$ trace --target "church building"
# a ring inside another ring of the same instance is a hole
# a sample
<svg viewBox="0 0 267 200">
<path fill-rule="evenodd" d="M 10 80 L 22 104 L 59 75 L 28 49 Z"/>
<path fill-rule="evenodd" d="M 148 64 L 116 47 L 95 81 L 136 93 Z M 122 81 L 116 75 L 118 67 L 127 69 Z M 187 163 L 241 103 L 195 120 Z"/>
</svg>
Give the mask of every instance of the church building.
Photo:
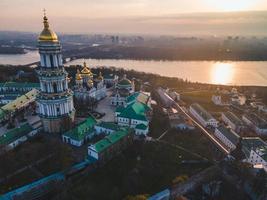
<svg viewBox="0 0 267 200">
<path fill-rule="evenodd" d="M 101 72 L 100 72 L 98 76 L 94 77 L 94 75 L 88 67 L 87 66 L 85 61 L 83 67 L 81 71 L 78 69 L 77 70 L 75 81 L 74 94 L 76 99 L 85 102 L 87 102 L 93 99 L 98 101 L 106 97 L 106 86 L 104 82 L 104 79 Z"/>
</svg>

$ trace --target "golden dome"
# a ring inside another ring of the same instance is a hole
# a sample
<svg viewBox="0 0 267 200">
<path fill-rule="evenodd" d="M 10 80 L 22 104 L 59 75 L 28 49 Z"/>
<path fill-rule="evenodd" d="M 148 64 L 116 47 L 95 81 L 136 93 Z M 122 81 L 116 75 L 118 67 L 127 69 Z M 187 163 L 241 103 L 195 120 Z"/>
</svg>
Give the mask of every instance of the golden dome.
<svg viewBox="0 0 267 200">
<path fill-rule="evenodd" d="M 83 68 L 81 72 L 82 74 L 87 75 L 91 77 L 93 77 L 93 75 L 89 68 L 87 66 L 85 61 L 84 64 Z"/>
<path fill-rule="evenodd" d="M 93 86 L 93 82 L 90 78 L 87 83 L 88 86 L 91 87 Z"/>
<path fill-rule="evenodd" d="M 58 38 L 55 32 L 49 28 L 49 23 L 47 18 L 44 14 L 43 20 L 44 28 L 43 30 L 39 36 L 39 41 L 45 41 L 54 42 L 58 42 Z"/>
</svg>

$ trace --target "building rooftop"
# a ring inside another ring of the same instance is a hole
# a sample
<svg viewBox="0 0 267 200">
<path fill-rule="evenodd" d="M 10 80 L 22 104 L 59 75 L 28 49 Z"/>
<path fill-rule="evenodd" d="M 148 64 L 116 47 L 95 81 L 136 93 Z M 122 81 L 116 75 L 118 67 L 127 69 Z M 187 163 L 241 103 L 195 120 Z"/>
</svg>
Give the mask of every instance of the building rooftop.
<svg viewBox="0 0 267 200">
<path fill-rule="evenodd" d="M 22 108 L 29 103 L 33 101 L 34 101 L 37 96 L 39 92 L 37 89 L 32 89 L 32 90 L 25 94 L 17 98 L 13 101 L 1 107 L 0 112 L 0 119 L 2 119 L 9 113 L 15 112 L 18 109 Z"/>
<path fill-rule="evenodd" d="M 109 147 L 116 143 L 123 138 L 131 133 L 131 129 L 124 128 L 124 129 L 118 131 L 107 136 L 101 140 L 94 144 L 89 146 L 89 148 L 93 148 L 95 151 L 99 153 L 103 151 Z"/>
<path fill-rule="evenodd" d="M 229 111 L 223 113 L 226 117 L 227 118 L 233 123 L 236 125 L 242 126 L 243 124 L 242 120 L 241 120 L 233 113 Z"/>
<path fill-rule="evenodd" d="M 26 135 L 30 132 L 32 131 L 32 127 L 27 123 L 24 124 L 17 128 L 15 128 L 7 132 L 3 135 L 0 138 L 0 145 L 7 145 L 20 138 Z"/>
<path fill-rule="evenodd" d="M 239 142 L 239 140 L 240 136 L 235 133 L 235 132 L 230 129 L 229 129 L 224 126 L 221 126 L 217 128 L 223 135 L 235 145 Z"/>
<path fill-rule="evenodd" d="M 267 121 L 259 116 L 253 113 L 249 113 L 251 114 L 245 114 L 244 117 L 245 117 L 250 121 L 256 126 L 261 129 L 267 129 Z"/>
<path fill-rule="evenodd" d="M 84 139 L 86 135 L 92 134 L 94 130 L 93 128 L 96 123 L 96 119 L 92 117 L 88 117 L 87 119 L 82 122 L 74 128 L 70 130 L 63 134 L 64 136 L 69 137 L 74 140 L 80 141 Z"/>
<path fill-rule="evenodd" d="M 134 128 L 141 130 L 147 130 L 148 127 L 144 124 L 140 123 L 142 124 L 135 125 L 137 126 Z"/>
<path fill-rule="evenodd" d="M 131 103 L 135 101 L 136 101 L 146 104 L 148 103 L 150 96 L 150 94 L 149 93 L 139 92 L 135 92 L 135 93 L 131 95 L 128 97 L 127 97 L 126 101 L 127 103 Z"/>
<path fill-rule="evenodd" d="M 242 139 L 242 149 L 244 152 L 247 158 L 249 158 L 250 154 L 250 151 L 253 150 L 259 152 L 261 152 L 261 157 L 265 159 L 266 162 L 267 160 L 267 143 L 262 140 L 261 138 L 257 137 L 245 137 L 243 138 Z"/>
<path fill-rule="evenodd" d="M 145 104 L 139 102 L 135 102 L 129 105 L 125 108 L 121 108 L 116 109 L 116 112 L 120 112 L 121 113 L 117 116 L 120 117 L 133 119 L 146 121 L 147 120 L 146 116 L 146 112 L 150 110 L 150 107 Z"/>
<path fill-rule="evenodd" d="M 210 113 L 206 111 L 203 107 L 196 103 L 195 103 L 190 106 L 206 121 L 211 120 L 209 119 L 214 119 Z"/>
</svg>

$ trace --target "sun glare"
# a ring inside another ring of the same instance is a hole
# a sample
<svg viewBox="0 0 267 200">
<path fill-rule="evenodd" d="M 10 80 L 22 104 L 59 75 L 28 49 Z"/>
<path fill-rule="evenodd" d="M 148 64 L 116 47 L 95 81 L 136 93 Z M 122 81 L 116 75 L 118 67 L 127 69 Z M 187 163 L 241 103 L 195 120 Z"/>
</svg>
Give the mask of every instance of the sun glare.
<svg viewBox="0 0 267 200">
<path fill-rule="evenodd" d="M 256 0 L 208 0 L 210 4 L 217 8 L 218 9 L 222 11 L 239 11 L 246 10 L 252 7 L 258 1 Z"/>
<path fill-rule="evenodd" d="M 211 82 L 215 84 L 230 84 L 232 81 L 234 75 L 234 71 L 233 64 L 227 63 L 217 63 L 213 65 L 211 71 Z"/>
</svg>

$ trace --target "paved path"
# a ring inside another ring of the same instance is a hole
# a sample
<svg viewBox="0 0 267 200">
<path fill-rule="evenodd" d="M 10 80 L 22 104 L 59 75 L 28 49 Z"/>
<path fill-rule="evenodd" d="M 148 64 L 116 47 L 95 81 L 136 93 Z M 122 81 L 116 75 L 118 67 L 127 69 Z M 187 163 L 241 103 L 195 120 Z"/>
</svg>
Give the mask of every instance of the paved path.
<svg viewBox="0 0 267 200">
<path fill-rule="evenodd" d="M 96 109 L 94 110 L 100 113 L 105 113 L 105 115 L 101 118 L 101 122 L 102 121 L 108 122 L 113 121 L 115 120 L 115 116 L 114 112 L 116 108 L 110 105 L 111 98 L 110 96 L 112 95 L 112 91 L 108 90 L 107 93 L 107 97 L 106 97 L 100 101 L 99 102 Z"/>
</svg>

